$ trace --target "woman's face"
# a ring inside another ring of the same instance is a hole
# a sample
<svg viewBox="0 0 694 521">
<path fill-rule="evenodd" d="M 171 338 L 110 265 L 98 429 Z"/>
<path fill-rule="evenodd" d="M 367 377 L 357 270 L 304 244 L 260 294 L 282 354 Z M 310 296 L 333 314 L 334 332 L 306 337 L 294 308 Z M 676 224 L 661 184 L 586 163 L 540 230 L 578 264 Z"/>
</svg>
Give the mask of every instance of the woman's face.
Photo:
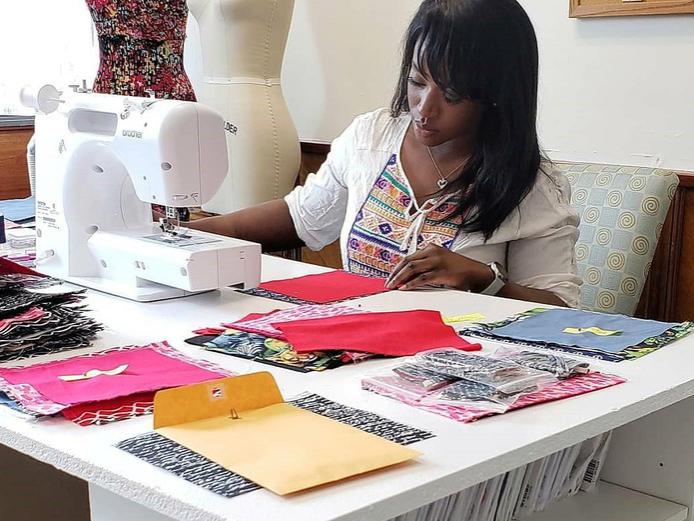
<svg viewBox="0 0 694 521">
<path fill-rule="evenodd" d="M 456 139 L 474 140 L 482 117 L 483 107 L 479 104 L 465 99 L 459 100 L 454 93 L 443 91 L 429 75 L 426 66 L 420 70 L 413 62 L 408 79 L 408 102 L 413 123 L 414 134 L 417 140 L 425 146 L 434 147 Z"/>
</svg>

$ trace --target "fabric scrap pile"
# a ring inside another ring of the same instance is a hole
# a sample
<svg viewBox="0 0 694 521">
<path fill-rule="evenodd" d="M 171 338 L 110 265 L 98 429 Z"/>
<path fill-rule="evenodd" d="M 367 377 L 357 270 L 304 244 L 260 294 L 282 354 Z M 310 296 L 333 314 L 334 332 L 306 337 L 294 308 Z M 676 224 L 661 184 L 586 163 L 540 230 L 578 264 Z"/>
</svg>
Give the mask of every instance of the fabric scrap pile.
<svg viewBox="0 0 694 521">
<path fill-rule="evenodd" d="M 207 328 L 195 331 L 202 336 L 189 339 L 190 343 L 202 345 L 209 350 L 301 371 L 319 371 L 380 356 L 392 357 L 412 355 L 422 351 L 445 346 L 467 351 L 481 350 L 480 344 L 472 344 L 459 337 L 453 328 L 445 323 L 437 311 L 419 310 L 396 312 L 368 312 L 340 304 L 320 305 L 310 304 L 263 314 L 252 314 L 232 323 L 223 324 L 224 329 Z"/>
<path fill-rule="evenodd" d="M 102 325 L 86 314 L 86 308 L 81 302 L 84 297 L 84 290 L 65 285 L 58 280 L 36 274 L 20 273 L 0 273 L 0 361 L 14 360 L 89 346 L 103 328 Z"/>
</svg>

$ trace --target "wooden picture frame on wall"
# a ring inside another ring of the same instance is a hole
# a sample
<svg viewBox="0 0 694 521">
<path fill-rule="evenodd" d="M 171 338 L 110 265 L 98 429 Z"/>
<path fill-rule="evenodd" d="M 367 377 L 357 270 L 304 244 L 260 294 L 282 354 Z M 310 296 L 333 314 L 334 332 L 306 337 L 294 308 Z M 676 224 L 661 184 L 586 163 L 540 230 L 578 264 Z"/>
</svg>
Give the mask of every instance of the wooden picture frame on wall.
<svg viewBox="0 0 694 521">
<path fill-rule="evenodd" d="M 654 15 L 677 14 L 694 14 L 694 0 L 570 0 L 570 12 L 569 16 L 573 18 L 596 17 L 621 16 Z"/>
</svg>

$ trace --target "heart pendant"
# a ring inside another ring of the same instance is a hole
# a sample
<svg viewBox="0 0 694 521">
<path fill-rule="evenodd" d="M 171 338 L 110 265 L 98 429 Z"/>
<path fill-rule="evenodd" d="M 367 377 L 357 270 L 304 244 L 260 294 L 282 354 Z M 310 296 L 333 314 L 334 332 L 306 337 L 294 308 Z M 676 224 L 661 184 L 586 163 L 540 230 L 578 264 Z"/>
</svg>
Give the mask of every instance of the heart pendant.
<svg viewBox="0 0 694 521">
<path fill-rule="evenodd" d="M 437 184 L 440 190 L 442 190 L 447 186 L 448 182 L 446 179 L 439 179 L 437 182 Z"/>
</svg>

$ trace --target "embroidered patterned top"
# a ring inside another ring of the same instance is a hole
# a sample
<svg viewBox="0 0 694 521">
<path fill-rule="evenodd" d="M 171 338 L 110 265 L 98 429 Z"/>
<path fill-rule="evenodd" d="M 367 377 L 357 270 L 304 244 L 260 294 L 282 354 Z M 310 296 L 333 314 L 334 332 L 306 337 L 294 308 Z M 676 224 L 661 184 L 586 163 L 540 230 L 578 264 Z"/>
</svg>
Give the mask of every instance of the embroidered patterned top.
<svg viewBox="0 0 694 521">
<path fill-rule="evenodd" d="M 419 208 L 412 196 L 396 154 L 393 154 L 372 188 L 363 205 L 357 214 L 349 237 L 347 249 L 349 271 L 365 275 L 386 278 L 402 258 L 429 244 L 450 248 L 459 231 L 464 218 L 460 215 L 453 216 L 461 198 L 460 192 L 448 194 L 428 201 Z"/>
<path fill-rule="evenodd" d="M 147 96 L 146 90 L 153 90 L 158 98 L 165 98 L 195 101 L 195 95 L 183 66 L 183 51 L 188 10 L 186 0 L 86 0 L 98 34 L 100 51 L 100 63 L 93 88 L 95 92 L 134 96 Z"/>
<path fill-rule="evenodd" d="M 393 226 L 392 214 L 403 213 L 405 205 L 391 197 L 392 203 L 387 203 L 387 194 L 373 188 L 390 159 L 401 150 L 404 137 L 411 123 L 409 113 L 394 118 L 386 107 L 357 117 L 342 134 L 333 141 L 330 153 L 318 172 L 308 176 L 304 185 L 296 187 L 285 199 L 298 236 L 310 249 L 317 251 L 338 239 L 344 269 L 360 273 L 381 274 L 395 262 L 393 256 L 400 255 L 398 239 L 393 239 L 394 230 L 380 242 L 382 233 L 376 233 L 379 224 Z M 478 232 L 458 232 L 449 248 L 453 252 L 483 263 L 495 261 L 506 267 L 510 281 L 527 287 L 552 291 L 571 306 L 578 306 L 581 280 L 576 273 L 574 248 L 578 235 L 578 217 L 570 202 L 570 187 L 566 178 L 549 164 L 543 164 L 534 186 L 519 205 L 489 238 Z M 429 227 L 438 216 L 429 213 L 428 218 L 409 223 L 409 237 L 422 235 L 414 231 L 421 224 L 425 240 L 433 235 L 445 244 L 449 232 Z M 414 244 L 410 240 L 407 251 Z M 350 253 L 350 243 L 354 244 Z"/>
</svg>

